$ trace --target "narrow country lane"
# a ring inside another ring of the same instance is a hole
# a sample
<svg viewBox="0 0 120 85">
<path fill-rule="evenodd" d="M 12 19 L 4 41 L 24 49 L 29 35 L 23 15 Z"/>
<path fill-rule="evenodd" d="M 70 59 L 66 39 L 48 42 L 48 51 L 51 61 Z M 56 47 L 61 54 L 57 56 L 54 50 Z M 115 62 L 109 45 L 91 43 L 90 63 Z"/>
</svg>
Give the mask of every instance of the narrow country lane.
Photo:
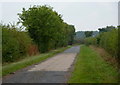
<svg viewBox="0 0 120 85">
<path fill-rule="evenodd" d="M 17 72 L 14 74 L 7 76 L 3 78 L 3 83 L 63 83 L 67 82 L 67 76 L 69 72 L 69 69 L 73 63 L 74 60 L 77 54 L 78 52 L 79 54 L 80 46 L 73 46 L 73 47 L 68 49 L 61 53 L 60 53 L 53 57 L 43 62 L 30 67 L 26 69 L 26 68 L 22 70 Z"/>
</svg>

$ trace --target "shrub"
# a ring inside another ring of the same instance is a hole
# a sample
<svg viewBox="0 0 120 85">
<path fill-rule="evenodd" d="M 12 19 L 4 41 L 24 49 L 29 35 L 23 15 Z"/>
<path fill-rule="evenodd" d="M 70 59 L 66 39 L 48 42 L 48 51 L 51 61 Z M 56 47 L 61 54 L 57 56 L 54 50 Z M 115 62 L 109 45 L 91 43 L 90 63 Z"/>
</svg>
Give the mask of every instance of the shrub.
<svg viewBox="0 0 120 85">
<path fill-rule="evenodd" d="M 118 48 L 118 29 L 112 29 L 111 31 L 103 33 L 101 37 L 100 44 L 100 46 L 104 48 L 110 53 L 114 56 L 117 56 Z"/>
<path fill-rule="evenodd" d="M 90 44 L 100 46 L 110 53 L 111 55 L 117 57 L 118 55 L 118 29 L 114 27 L 115 28 L 112 28 L 108 31 L 100 32 L 100 34 L 98 36 L 94 37 L 89 37 L 85 39 L 86 46 L 87 45 L 92 45 Z M 104 29 L 105 31 L 105 28 Z"/>
<path fill-rule="evenodd" d="M 10 25 L 2 25 L 0 26 L 2 29 L 2 57 L 3 63 L 6 62 L 12 62 L 18 59 L 22 58 L 22 57 L 27 55 L 29 45 L 33 42 L 32 41 L 28 34 L 26 33 L 28 32 L 21 31 L 17 31 L 18 28 L 14 28 L 9 26 Z"/>
<path fill-rule="evenodd" d="M 85 39 L 85 44 L 87 45 L 91 45 L 92 44 L 97 45 L 97 39 L 94 37 L 89 37 Z"/>
</svg>

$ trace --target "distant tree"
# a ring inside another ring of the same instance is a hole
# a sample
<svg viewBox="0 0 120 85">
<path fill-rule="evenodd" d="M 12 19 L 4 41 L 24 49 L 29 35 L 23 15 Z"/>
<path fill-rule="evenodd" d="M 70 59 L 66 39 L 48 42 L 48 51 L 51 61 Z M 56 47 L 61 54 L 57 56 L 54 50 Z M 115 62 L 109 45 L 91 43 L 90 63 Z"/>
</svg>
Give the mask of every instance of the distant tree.
<svg viewBox="0 0 120 85">
<path fill-rule="evenodd" d="M 74 25 L 68 25 L 68 44 L 71 45 L 73 44 L 75 33 L 75 29 Z"/>
<path fill-rule="evenodd" d="M 91 37 L 93 33 L 93 31 L 85 31 L 85 36 L 87 37 Z"/>
<path fill-rule="evenodd" d="M 113 26 L 108 26 L 104 28 L 100 28 L 98 29 L 100 33 L 103 32 L 107 32 L 113 30 L 111 29 L 115 29 L 115 27 Z"/>
</svg>

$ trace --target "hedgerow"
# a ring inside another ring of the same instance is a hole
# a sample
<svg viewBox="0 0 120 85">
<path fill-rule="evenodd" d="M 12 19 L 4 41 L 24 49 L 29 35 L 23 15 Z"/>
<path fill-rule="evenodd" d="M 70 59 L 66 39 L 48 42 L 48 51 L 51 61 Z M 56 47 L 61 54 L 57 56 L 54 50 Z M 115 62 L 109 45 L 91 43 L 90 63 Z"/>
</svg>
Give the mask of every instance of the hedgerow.
<svg viewBox="0 0 120 85">
<path fill-rule="evenodd" d="M 2 59 L 3 63 L 6 62 L 12 62 L 24 57 L 25 56 L 29 55 L 28 54 L 28 50 L 30 45 L 33 43 L 27 32 L 22 31 L 18 31 L 17 28 L 13 27 L 12 27 L 9 25 L 3 25 L 1 24 L 0 28 L 2 28 Z"/>
<path fill-rule="evenodd" d="M 119 39 L 118 34 L 118 28 L 116 28 L 112 26 L 109 27 L 108 25 L 106 28 L 103 29 L 105 30 L 99 29 L 103 31 L 101 32 L 100 33 L 98 36 L 94 37 L 89 37 L 85 39 L 86 46 L 87 45 L 92 45 L 90 44 L 94 45 L 99 46 L 103 48 L 107 51 L 113 56 L 117 57 L 118 55 L 118 37 Z"/>
</svg>

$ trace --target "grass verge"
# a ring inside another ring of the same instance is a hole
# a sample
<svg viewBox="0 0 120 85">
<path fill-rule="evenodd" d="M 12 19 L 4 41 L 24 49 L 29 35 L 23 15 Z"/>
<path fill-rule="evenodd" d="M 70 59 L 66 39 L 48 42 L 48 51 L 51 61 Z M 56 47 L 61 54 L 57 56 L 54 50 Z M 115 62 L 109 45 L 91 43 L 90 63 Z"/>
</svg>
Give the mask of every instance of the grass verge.
<svg viewBox="0 0 120 85">
<path fill-rule="evenodd" d="M 116 69 L 110 65 L 96 52 L 92 49 L 84 45 L 82 45 L 80 51 L 80 52 L 77 57 L 74 70 L 71 75 L 71 77 L 68 82 L 69 83 L 117 83 L 118 81 L 118 73 Z"/>
<path fill-rule="evenodd" d="M 12 72 L 14 72 L 20 69 L 24 68 L 28 66 L 36 63 L 41 62 L 44 60 L 46 60 L 46 59 L 51 57 L 58 53 L 59 53 L 67 49 L 68 48 L 72 47 L 70 46 L 62 48 L 60 48 L 55 50 L 49 51 L 51 52 L 41 54 L 36 56 L 31 56 L 17 62 L 16 62 L 9 64 L 8 64 L 4 66 L 2 66 L 2 76 L 4 76 L 11 73 Z"/>
<path fill-rule="evenodd" d="M 116 57 L 112 56 L 103 48 L 92 45 L 90 45 L 90 49 L 91 48 L 99 54 L 105 61 L 113 66 L 115 66 L 113 67 L 117 69 L 118 67 L 118 63 L 116 59 Z"/>
</svg>

